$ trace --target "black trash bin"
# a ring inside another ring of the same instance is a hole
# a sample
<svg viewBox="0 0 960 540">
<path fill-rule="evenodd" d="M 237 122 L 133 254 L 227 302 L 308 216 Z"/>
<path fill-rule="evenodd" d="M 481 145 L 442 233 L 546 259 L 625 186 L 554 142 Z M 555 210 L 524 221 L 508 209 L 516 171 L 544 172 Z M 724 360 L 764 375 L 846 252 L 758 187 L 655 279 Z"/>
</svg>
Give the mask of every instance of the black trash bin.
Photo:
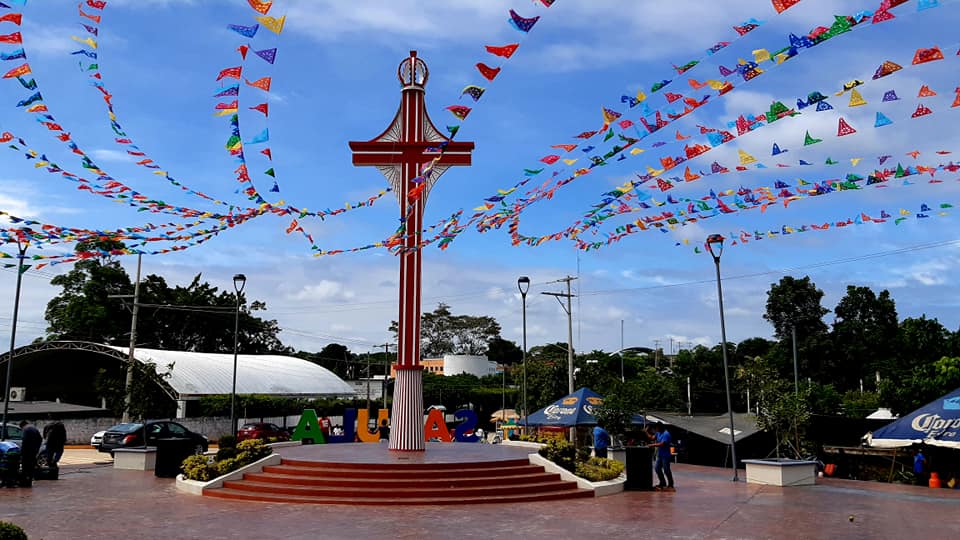
<svg viewBox="0 0 960 540">
<path fill-rule="evenodd" d="M 645 446 L 634 446 L 625 448 L 625 464 L 626 480 L 624 486 L 624 490 L 644 490 L 648 491 L 653 489 L 652 468 L 652 462 L 653 448 Z"/>
<path fill-rule="evenodd" d="M 156 453 L 155 476 L 166 478 L 175 478 L 181 471 L 181 466 L 184 459 L 194 454 L 195 443 L 190 438 L 167 438 L 156 440 L 157 453 Z"/>
</svg>

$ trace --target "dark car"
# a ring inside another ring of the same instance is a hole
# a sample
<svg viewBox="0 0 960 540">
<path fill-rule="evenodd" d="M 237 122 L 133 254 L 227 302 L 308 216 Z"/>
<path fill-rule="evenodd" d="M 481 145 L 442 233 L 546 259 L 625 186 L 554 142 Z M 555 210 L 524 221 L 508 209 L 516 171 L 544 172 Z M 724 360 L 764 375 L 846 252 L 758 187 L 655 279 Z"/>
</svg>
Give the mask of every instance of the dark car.
<svg viewBox="0 0 960 540">
<path fill-rule="evenodd" d="M 237 442 L 252 439 L 261 439 L 268 442 L 272 439 L 278 441 L 288 441 L 291 435 L 285 430 L 271 423 L 262 423 L 248 423 L 243 425 L 239 430 L 237 434 Z"/>
<path fill-rule="evenodd" d="M 207 452 L 209 444 L 208 439 L 202 435 L 191 431 L 179 423 L 165 420 L 146 421 L 147 446 L 155 446 L 158 439 L 182 438 L 188 438 L 193 441 L 195 454 Z M 114 426 L 105 431 L 98 451 L 111 453 L 118 448 L 134 448 L 143 446 L 144 423 L 123 423 Z"/>
</svg>

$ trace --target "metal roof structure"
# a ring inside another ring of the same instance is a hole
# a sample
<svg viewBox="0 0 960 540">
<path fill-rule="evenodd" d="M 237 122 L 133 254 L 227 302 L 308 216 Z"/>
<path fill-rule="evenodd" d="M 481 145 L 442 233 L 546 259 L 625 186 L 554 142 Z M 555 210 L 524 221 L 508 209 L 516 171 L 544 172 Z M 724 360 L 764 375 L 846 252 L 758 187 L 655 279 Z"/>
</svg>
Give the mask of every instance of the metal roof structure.
<svg viewBox="0 0 960 540">
<path fill-rule="evenodd" d="M 729 416 L 725 414 L 714 416 L 683 416 L 674 414 L 657 412 L 651 412 L 646 415 L 648 421 L 661 421 L 665 424 L 674 425 L 689 432 L 705 437 L 724 444 L 730 444 Z M 735 440 L 739 441 L 754 435 L 761 431 L 757 424 L 755 415 L 747 413 L 738 413 L 734 412 Z"/>
<path fill-rule="evenodd" d="M 28 387 L 28 395 L 59 394 L 66 385 L 75 390 L 91 384 L 98 369 L 123 370 L 128 357 L 128 348 L 80 341 L 55 341 L 30 344 L 16 349 L 13 356 L 13 377 L 17 386 Z M 236 394 L 258 394 L 282 397 L 351 397 L 357 394 L 352 387 L 328 369 L 296 357 L 277 355 L 255 355 L 239 354 L 237 358 Z M 231 394 L 234 356 L 230 354 L 221 354 L 145 349 L 135 349 L 135 360 L 143 364 L 155 366 L 156 372 L 163 376 L 162 384 L 174 400 L 194 400 L 205 396 Z M 4 364 L 9 354 L 0 355 L 0 364 Z"/>
</svg>

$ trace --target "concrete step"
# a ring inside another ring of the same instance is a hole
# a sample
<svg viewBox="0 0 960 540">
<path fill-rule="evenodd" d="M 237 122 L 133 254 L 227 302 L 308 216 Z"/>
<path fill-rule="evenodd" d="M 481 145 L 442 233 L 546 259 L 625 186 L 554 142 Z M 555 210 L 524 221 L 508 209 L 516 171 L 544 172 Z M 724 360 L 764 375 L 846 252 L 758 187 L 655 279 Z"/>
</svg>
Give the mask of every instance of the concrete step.
<svg viewBox="0 0 960 540">
<path fill-rule="evenodd" d="M 593 497 L 593 492 L 588 490 L 572 489 L 542 493 L 497 495 L 476 497 L 405 498 L 398 498 L 388 494 L 382 497 L 334 497 L 294 495 L 244 491 L 227 488 L 204 490 L 205 496 L 227 499 L 277 503 L 308 504 L 335 504 L 357 506 L 416 505 L 427 505 L 431 506 L 446 505 L 505 504 L 512 503 L 533 502 Z"/>
<path fill-rule="evenodd" d="M 244 480 L 285 485 L 318 486 L 353 488 L 374 485 L 385 488 L 400 487 L 412 484 L 410 479 L 383 478 L 341 477 L 329 478 L 264 472 L 245 474 Z M 537 482 L 560 481 L 560 474 L 542 472 L 542 468 L 540 472 L 498 476 L 470 477 L 422 478 L 416 480 L 416 486 L 433 487 L 467 487 L 483 485 L 497 485 L 504 486 Z"/>
<path fill-rule="evenodd" d="M 572 484 L 560 481 L 532 483 L 508 486 L 446 487 L 441 486 L 429 487 L 422 487 L 411 484 L 401 487 L 368 486 L 351 488 L 320 486 L 286 485 L 242 480 L 224 482 L 224 488 L 238 491 L 329 498 L 385 498 L 408 499 L 471 498 L 557 492 L 569 489 Z"/>
<path fill-rule="evenodd" d="M 501 466 L 488 464 L 483 467 L 456 468 L 450 467 L 439 469 L 390 469 L 386 470 L 373 468 L 365 469 L 332 466 L 322 467 L 292 466 L 284 462 L 279 465 L 264 467 L 263 471 L 269 473 L 313 477 L 336 478 L 402 479 L 414 479 L 418 480 L 433 478 L 467 477 L 475 478 L 505 476 L 543 472 L 543 468 L 529 464 L 508 466 Z"/>
</svg>

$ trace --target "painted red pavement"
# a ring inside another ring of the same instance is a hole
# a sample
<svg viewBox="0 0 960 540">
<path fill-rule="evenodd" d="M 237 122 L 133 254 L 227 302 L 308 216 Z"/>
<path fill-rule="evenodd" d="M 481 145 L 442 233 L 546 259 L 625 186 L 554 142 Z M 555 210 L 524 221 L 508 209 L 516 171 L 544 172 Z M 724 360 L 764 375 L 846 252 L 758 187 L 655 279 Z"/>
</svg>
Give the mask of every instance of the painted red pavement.
<svg viewBox="0 0 960 540">
<path fill-rule="evenodd" d="M 730 482 L 730 471 L 676 464 L 677 493 L 631 492 L 600 498 L 547 503 L 441 507 L 357 508 L 233 502 L 178 493 L 172 480 L 155 478 L 152 473 L 115 470 L 107 466 L 62 467 L 60 481 L 35 481 L 33 489 L 0 489 L 0 519 L 22 525 L 31 539 L 123 538 L 190 539 L 246 538 L 325 539 L 407 538 L 416 540 L 455 538 L 732 538 L 894 538 L 899 539 L 960 538 L 960 491 L 828 479 L 813 487 L 777 488 Z"/>
</svg>

